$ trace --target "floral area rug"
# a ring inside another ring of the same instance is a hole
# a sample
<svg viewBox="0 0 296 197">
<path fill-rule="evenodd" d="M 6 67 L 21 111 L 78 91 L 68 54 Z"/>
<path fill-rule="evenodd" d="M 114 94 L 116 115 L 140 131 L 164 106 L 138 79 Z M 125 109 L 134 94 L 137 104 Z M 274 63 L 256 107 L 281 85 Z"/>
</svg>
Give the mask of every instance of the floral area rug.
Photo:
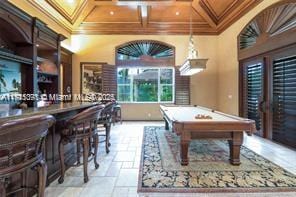
<svg viewBox="0 0 296 197">
<path fill-rule="evenodd" d="M 164 127 L 150 126 L 144 128 L 144 132 L 140 171 L 139 175 L 138 192 L 231 192 L 277 192 L 292 191 L 296 192 L 296 176 L 243 146 L 241 148 L 241 166 L 234 166 L 229 163 L 229 151 L 228 142 L 221 140 L 195 140 L 191 141 L 189 151 L 189 166 L 181 166 L 180 162 L 179 143 L 180 138 L 173 133 L 164 129 Z"/>
</svg>

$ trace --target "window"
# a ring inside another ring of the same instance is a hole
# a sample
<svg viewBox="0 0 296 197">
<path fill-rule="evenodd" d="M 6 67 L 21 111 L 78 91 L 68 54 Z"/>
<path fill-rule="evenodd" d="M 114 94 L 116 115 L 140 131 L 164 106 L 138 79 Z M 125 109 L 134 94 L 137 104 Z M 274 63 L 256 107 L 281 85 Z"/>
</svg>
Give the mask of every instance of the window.
<svg viewBox="0 0 296 197">
<path fill-rule="evenodd" d="M 150 67 L 148 68 L 144 68 L 118 68 L 117 73 L 117 81 L 118 87 L 117 91 L 118 95 L 118 101 L 123 102 L 174 102 L 174 68 L 158 68 Z"/>
</svg>

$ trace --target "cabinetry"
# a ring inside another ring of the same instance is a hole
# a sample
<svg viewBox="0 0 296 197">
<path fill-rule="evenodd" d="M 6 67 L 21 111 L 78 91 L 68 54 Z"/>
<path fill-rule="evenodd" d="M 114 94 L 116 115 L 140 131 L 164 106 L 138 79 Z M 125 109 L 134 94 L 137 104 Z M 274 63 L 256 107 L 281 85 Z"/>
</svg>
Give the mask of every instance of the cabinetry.
<svg viewBox="0 0 296 197">
<path fill-rule="evenodd" d="M 63 95 L 71 95 L 70 99 L 65 100 L 71 102 L 72 100 L 72 57 L 73 53 L 68 50 L 64 48 L 62 48 L 61 53 L 61 70 L 62 80 L 61 85 L 62 83 L 62 89 L 61 91 Z"/>
<path fill-rule="evenodd" d="M 42 93 L 51 94 L 59 94 L 61 89 L 60 76 L 61 52 L 60 42 L 66 38 L 60 34 L 58 34 L 47 27 L 45 23 L 34 17 L 30 16 L 6 1 L 0 2 L 0 68 L 0 94 L 20 93 L 24 94 L 39 95 Z M 11 104 L 16 104 L 24 101 L 29 106 L 37 106 L 38 102 L 36 99 L 28 100 L 18 99 L 20 100 L 8 100 L 4 102 Z M 2 104 L 4 101 L 0 101 Z"/>
</svg>

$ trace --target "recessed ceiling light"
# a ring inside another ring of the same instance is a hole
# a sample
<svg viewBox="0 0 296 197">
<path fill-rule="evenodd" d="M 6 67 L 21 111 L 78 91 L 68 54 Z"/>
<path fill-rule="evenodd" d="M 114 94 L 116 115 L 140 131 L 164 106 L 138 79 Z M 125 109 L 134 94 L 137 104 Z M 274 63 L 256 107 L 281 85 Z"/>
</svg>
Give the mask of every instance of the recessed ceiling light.
<svg viewBox="0 0 296 197">
<path fill-rule="evenodd" d="M 177 10 L 176 15 L 178 16 L 180 14 Z"/>
<path fill-rule="evenodd" d="M 36 43 L 36 47 L 39 47 L 41 45 L 37 44 Z"/>
<path fill-rule="evenodd" d="M 114 15 L 114 12 L 112 11 L 110 11 L 110 15 Z"/>
</svg>

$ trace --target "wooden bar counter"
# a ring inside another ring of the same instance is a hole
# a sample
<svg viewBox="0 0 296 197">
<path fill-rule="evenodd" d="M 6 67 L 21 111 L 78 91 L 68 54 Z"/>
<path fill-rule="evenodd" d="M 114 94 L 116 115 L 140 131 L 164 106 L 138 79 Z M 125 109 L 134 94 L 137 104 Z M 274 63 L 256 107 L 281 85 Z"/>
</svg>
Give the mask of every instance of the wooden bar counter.
<svg viewBox="0 0 296 197">
<path fill-rule="evenodd" d="M 60 137 L 60 133 L 63 126 L 65 120 L 80 112 L 80 111 L 99 103 L 92 103 L 74 102 L 72 103 L 67 103 L 53 104 L 49 106 L 45 107 L 35 108 L 29 108 L 24 110 L 18 109 L 13 109 L 9 111 L 5 112 L 0 112 L 0 122 L 15 119 L 28 117 L 36 115 L 45 114 L 49 114 L 53 115 L 56 119 L 56 123 L 49 131 L 48 135 L 46 139 L 45 152 L 45 156 L 48 168 L 47 179 L 47 185 L 54 181 L 60 174 L 60 166 L 58 150 L 58 144 Z M 65 160 L 66 164 L 73 165 L 76 160 L 75 154 L 76 148 L 74 143 L 65 146 Z M 31 186 L 37 183 L 37 175 L 35 171 L 31 170 L 27 172 L 27 183 Z M 17 175 L 11 179 L 8 188 L 12 188 L 18 186 L 21 182 L 21 176 Z M 27 196 L 32 196 L 35 191 L 30 191 Z"/>
</svg>

